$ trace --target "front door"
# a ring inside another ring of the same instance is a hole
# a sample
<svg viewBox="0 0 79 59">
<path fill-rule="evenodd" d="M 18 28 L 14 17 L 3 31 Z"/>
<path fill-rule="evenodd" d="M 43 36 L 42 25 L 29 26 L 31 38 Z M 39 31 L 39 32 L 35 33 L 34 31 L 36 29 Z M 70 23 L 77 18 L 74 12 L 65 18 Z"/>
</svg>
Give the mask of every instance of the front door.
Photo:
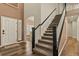
<svg viewBox="0 0 79 59">
<path fill-rule="evenodd" d="M 12 44 L 16 42 L 17 40 L 17 20 L 12 18 L 1 16 L 1 44 L 2 46 Z"/>
</svg>

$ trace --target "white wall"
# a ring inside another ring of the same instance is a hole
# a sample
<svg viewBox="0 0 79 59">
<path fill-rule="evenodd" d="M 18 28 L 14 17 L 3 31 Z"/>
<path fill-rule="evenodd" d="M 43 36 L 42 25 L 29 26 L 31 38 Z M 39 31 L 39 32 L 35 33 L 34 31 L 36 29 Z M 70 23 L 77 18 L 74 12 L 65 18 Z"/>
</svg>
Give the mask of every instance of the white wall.
<svg viewBox="0 0 79 59">
<path fill-rule="evenodd" d="M 68 29 L 66 30 L 68 30 L 67 34 L 68 32 L 67 36 L 68 34 L 68 37 L 72 37 L 72 24 L 71 23 L 67 23 L 68 25 Z"/>
<path fill-rule="evenodd" d="M 58 13 L 61 14 L 63 9 L 65 5 L 62 3 L 58 3 Z"/>
<path fill-rule="evenodd" d="M 57 7 L 57 4 L 41 4 L 41 23 L 45 20 L 48 15 Z M 41 34 L 42 36 L 44 32 L 47 28 L 53 19 L 56 14 L 57 14 L 56 11 L 51 15 L 53 16 L 49 18 L 41 27 Z"/>
<path fill-rule="evenodd" d="M 63 4 L 59 4 L 55 3 L 53 4 L 49 3 L 51 4 L 41 4 L 41 24 L 49 14 L 56 8 L 56 12 L 55 10 L 54 12 L 50 17 L 41 27 L 41 35 L 43 35 L 43 34 L 51 22 L 51 20 L 52 22 L 54 18 L 57 14 L 61 14 L 63 9 L 64 4 L 63 6 Z"/>
<path fill-rule="evenodd" d="M 79 3 L 67 3 L 66 6 L 67 4 L 67 9 L 66 7 L 67 11 L 79 8 Z"/>
<path fill-rule="evenodd" d="M 36 27 L 37 25 L 41 23 L 41 18 L 40 17 L 41 17 L 40 15 L 41 15 L 41 5 L 39 3 L 38 4 L 36 3 L 36 4 L 35 3 L 26 3 L 24 4 L 24 20 L 27 19 L 28 17 L 30 17 L 30 16 L 34 16 L 34 26 Z M 37 39 L 39 39 L 41 34 L 40 33 L 41 33 L 40 31 L 41 31 L 40 26 L 39 29 L 37 29 L 35 34 L 36 34 L 35 40 L 36 39 L 36 42 L 37 42 Z M 25 22 L 25 25 L 26 25 L 26 22 Z M 39 34 L 37 35 L 37 34 Z M 25 37 L 27 37 L 25 36 Z M 26 30 L 25 30 L 26 31 Z M 25 39 L 26 39 L 26 38 Z"/>
<path fill-rule="evenodd" d="M 75 16 L 71 17 L 69 18 L 71 19 L 67 18 L 68 24 L 68 30 L 67 28 L 68 32 L 68 37 L 77 38 L 77 16 Z"/>
<path fill-rule="evenodd" d="M 73 38 L 77 38 L 77 23 L 78 22 L 74 21 L 72 23 L 72 36 Z"/>
</svg>

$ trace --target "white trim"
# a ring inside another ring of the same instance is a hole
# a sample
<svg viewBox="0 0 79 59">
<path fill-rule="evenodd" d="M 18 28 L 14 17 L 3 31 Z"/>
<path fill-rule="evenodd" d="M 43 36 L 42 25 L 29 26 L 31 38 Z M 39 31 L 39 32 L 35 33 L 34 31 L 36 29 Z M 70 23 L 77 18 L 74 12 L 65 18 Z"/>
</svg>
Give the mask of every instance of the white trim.
<svg viewBox="0 0 79 59">
<path fill-rule="evenodd" d="M 65 47 L 66 43 L 67 43 L 68 39 L 66 39 L 65 42 L 62 47 L 58 55 L 59 56 L 60 56 L 62 52 Z"/>
</svg>

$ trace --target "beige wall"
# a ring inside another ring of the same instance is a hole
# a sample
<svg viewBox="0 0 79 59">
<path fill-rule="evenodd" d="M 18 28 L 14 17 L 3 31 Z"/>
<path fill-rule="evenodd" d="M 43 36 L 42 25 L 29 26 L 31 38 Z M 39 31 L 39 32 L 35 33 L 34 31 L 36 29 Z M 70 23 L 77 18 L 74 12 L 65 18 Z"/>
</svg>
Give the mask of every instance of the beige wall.
<svg viewBox="0 0 79 59">
<path fill-rule="evenodd" d="M 0 16 L 7 16 L 15 18 L 23 19 L 23 4 L 19 4 L 19 8 L 15 8 L 10 6 L 5 3 L 0 3 Z"/>
</svg>

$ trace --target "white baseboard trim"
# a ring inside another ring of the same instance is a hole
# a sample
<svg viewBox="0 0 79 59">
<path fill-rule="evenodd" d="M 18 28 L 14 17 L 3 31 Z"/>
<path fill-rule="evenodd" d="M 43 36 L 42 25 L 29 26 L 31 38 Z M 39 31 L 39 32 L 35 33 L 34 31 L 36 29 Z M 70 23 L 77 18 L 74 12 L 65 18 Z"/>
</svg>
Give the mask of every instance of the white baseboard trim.
<svg viewBox="0 0 79 59">
<path fill-rule="evenodd" d="M 60 56 L 66 44 L 68 39 L 66 39 L 65 42 L 62 47 L 58 55 L 59 56 Z"/>
</svg>

